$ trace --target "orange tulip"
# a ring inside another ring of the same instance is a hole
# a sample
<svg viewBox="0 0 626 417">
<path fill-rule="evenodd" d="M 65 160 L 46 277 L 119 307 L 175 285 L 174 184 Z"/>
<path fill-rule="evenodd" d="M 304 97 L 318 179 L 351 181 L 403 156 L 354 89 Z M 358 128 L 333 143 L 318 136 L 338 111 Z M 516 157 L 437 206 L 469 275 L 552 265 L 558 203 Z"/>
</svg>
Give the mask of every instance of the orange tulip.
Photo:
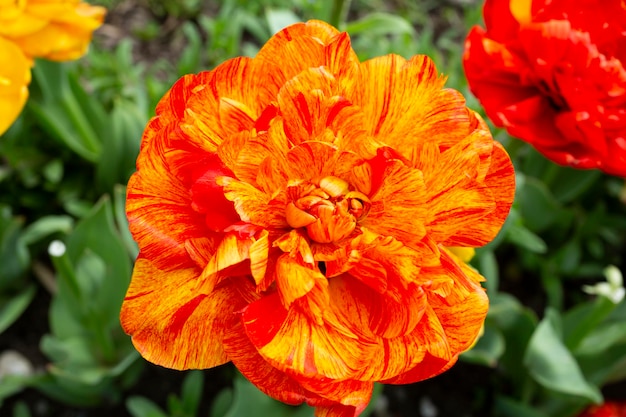
<svg viewBox="0 0 626 417">
<path fill-rule="evenodd" d="M 93 6 L 74 0 L 0 0 L 0 135 L 4 133 L 19 115 L 28 97 L 28 87 L 31 77 L 30 70 L 34 58 L 43 58 L 60 61 L 76 59 L 86 52 L 93 31 L 101 25 L 106 11 L 103 7 Z"/>
<path fill-rule="evenodd" d="M 15 44 L 0 37 L 0 134 L 6 131 L 20 113 L 28 97 L 28 86 L 31 77 L 30 68 L 28 61 L 21 51 Z"/>
<path fill-rule="evenodd" d="M 43 58 L 60 61 L 76 59 L 83 55 L 86 51 L 91 39 L 93 31 L 102 24 L 106 11 L 103 7 L 89 5 L 78 0 L 0 0 L 0 36 L 15 43 L 29 59 L 36 58 Z"/>
<path fill-rule="evenodd" d="M 208 72 L 182 77 L 163 98 L 145 131 L 135 173 L 128 184 L 127 215 L 140 252 L 121 312 L 122 325 L 146 360 L 174 369 L 209 368 L 231 361 L 255 385 L 270 396 L 290 404 L 307 403 L 316 407 L 317 416 L 356 416 L 367 406 L 374 381 L 401 384 L 427 379 L 449 369 L 478 336 L 489 304 L 480 282 L 484 279 L 446 247 L 477 247 L 492 240 L 508 215 L 514 193 L 514 173 L 509 157 L 457 91 L 443 87 L 445 81 L 428 57 L 418 55 L 408 60 L 392 54 L 360 63 L 346 35 L 319 20 L 290 26 L 272 37 L 255 58 L 235 58 Z"/>
</svg>

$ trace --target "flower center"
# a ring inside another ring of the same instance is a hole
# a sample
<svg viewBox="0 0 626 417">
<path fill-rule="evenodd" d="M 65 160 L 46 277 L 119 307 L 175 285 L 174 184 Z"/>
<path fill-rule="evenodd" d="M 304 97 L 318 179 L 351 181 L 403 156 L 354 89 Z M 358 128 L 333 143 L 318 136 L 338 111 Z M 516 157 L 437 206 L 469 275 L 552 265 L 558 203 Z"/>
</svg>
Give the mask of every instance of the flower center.
<svg viewBox="0 0 626 417">
<path fill-rule="evenodd" d="M 308 235 L 312 240 L 321 243 L 328 243 L 338 241 L 347 237 L 355 230 L 358 220 L 366 216 L 371 204 L 367 196 L 359 191 L 351 190 L 348 182 L 337 177 L 329 176 L 314 182 L 308 181 L 292 181 L 287 188 L 288 197 L 291 201 L 287 204 L 285 214 L 287 223 L 294 228 L 305 227 Z"/>
</svg>

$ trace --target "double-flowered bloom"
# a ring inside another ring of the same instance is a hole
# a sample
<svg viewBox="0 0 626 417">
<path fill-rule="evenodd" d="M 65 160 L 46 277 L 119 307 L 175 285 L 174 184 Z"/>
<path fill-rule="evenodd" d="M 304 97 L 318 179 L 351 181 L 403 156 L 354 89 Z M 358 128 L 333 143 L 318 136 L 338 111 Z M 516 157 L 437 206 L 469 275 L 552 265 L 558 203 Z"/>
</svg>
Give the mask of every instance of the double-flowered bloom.
<svg viewBox="0 0 626 417">
<path fill-rule="evenodd" d="M 514 173 L 509 157 L 457 91 L 447 88 L 429 57 L 417 56 L 410 59 L 390 55 L 360 62 L 351 47 L 349 36 L 320 21 L 313 21 L 288 27 L 271 38 L 255 58 L 235 58 L 210 71 L 181 78 L 162 99 L 145 131 L 135 173 L 128 184 L 127 211 L 132 233 L 141 248 L 121 314 L 122 324 L 145 359 L 175 369 L 209 368 L 231 361 L 252 382 L 270 396 L 290 404 L 307 403 L 316 407 L 317 416 L 356 416 L 367 406 L 374 382 L 408 383 L 434 376 L 448 369 L 477 338 L 489 304 L 481 285 L 482 277 L 447 248 L 481 246 L 494 238 L 508 214 L 514 194 Z"/>
<path fill-rule="evenodd" d="M 464 64 L 470 87 L 496 125 L 506 128 L 511 135 L 525 140 L 550 159 L 560 164 L 581 168 L 598 168 L 610 174 L 626 177 L 626 73 L 624 66 L 626 59 L 626 2 L 619 0 L 485 0 L 484 15 L 486 29 L 475 26 L 467 37 Z"/>
<path fill-rule="evenodd" d="M 0 0 L 0 134 L 4 133 L 18 116 L 28 97 L 28 85 L 31 79 L 30 69 L 34 58 L 43 58 L 59 61 L 77 59 L 85 53 L 90 42 L 93 31 L 101 25 L 105 14 L 104 8 L 83 3 L 78 0 Z"/>
</svg>

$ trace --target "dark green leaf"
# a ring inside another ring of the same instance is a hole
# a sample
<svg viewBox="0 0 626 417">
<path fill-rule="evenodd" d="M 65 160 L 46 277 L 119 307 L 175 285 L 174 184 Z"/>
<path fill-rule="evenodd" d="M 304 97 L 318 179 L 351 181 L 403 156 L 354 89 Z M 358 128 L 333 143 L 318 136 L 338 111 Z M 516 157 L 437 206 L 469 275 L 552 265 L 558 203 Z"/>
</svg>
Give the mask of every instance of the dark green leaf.
<svg viewBox="0 0 626 417">
<path fill-rule="evenodd" d="M 560 393 L 583 397 L 595 403 L 602 403 L 602 395 L 597 387 L 590 384 L 583 375 L 578 364 L 572 354 L 565 346 L 559 337 L 558 323 L 554 322 L 555 313 L 547 316 L 538 325 L 530 341 L 524 357 L 524 362 L 533 378 L 546 388 Z"/>
<path fill-rule="evenodd" d="M 34 297 L 36 292 L 36 287 L 34 284 L 30 284 L 16 294 L 6 295 L 0 294 L 0 334 L 5 330 L 16 320 L 17 320 L 30 304 Z"/>
<path fill-rule="evenodd" d="M 202 371 L 197 370 L 195 371 L 190 371 L 183 382 L 181 389 L 181 398 L 182 408 L 186 416 L 195 416 L 202 399 L 203 388 L 204 386 L 204 380 Z"/>
<path fill-rule="evenodd" d="M 126 401 L 126 406 L 128 410 L 133 417 L 169 417 L 166 413 L 159 408 L 159 406 L 154 403 L 146 398 L 137 396 L 130 396 Z"/>
</svg>

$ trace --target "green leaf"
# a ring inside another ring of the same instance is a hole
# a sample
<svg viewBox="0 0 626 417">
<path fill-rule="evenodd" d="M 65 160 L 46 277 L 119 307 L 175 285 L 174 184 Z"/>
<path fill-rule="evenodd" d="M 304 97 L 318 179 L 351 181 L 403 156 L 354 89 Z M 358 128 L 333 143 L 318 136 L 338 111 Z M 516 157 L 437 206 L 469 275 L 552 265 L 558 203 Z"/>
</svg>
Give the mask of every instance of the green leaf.
<svg viewBox="0 0 626 417">
<path fill-rule="evenodd" d="M 96 406 L 101 400 L 100 393 L 92 387 L 73 381 L 60 379 L 51 373 L 45 373 L 31 385 L 35 388 L 41 391 L 46 395 L 60 402 L 70 405 L 82 407 Z"/>
<path fill-rule="evenodd" d="M 125 293 L 130 281 L 131 269 L 131 261 L 127 253 L 123 242 L 115 227 L 110 198 L 106 195 L 96 204 L 88 215 L 78 223 L 74 231 L 67 240 L 67 253 L 73 265 L 77 265 L 81 257 L 87 252 L 91 252 L 99 257 L 104 264 L 105 270 L 95 296 L 89 298 L 89 303 L 98 314 L 105 322 L 107 327 L 113 325 L 119 328 L 119 321 L 118 316 Z"/>
<path fill-rule="evenodd" d="M 576 351 L 581 342 L 585 340 L 591 332 L 595 332 L 598 327 L 611 313 L 617 306 L 607 298 L 603 296 L 599 296 L 590 302 L 580 303 L 570 310 L 565 315 L 563 319 L 564 327 L 564 338 L 566 346 L 571 350 Z"/>
<path fill-rule="evenodd" d="M 187 43 L 186 47 L 183 50 L 177 64 L 178 74 L 187 74 L 199 72 L 202 65 L 201 61 L 202 53 L 202 39 L 199 30 L 196 25 L 190 21 L 186 21 L 182 25 L 181 29 L 185 36 Z"/>
<path fill-rule="evenodd" d="M 195 416 L 202 398 L 204 379 L 202 371 L 198 370 L 194 371 L 190 371 L 183 382 L 181 389 L 181 398 L 182 408 L 185 414 L 189 416 Z"/>
<path fill-rule="evenodd" d="M 296 23 L 301 22 L 301 20 L 295 13 L 290 10 L 286 9 L 276 9 L 268 8 L 265 13 L 265 16 L 271 32 L 273 35 L 286 27 Z"/>
<path fill-rule="evenodd" d="M 134 240 L 130 231 L 125 209 L 126 195 L 126 186 L 118 184 L 114 187 L 113 198 L 113 205 L 115 220 L 119 230 L 122 239 L 127 250 L 130 255 L 131 259 L 136 259 L 138 255 L 139 251 L 138 245 Z"/>
<path fill-rule="evenodd" d="M 345 29 L 351 36 L 366 33 L 369 35 L 378 35 L 393 34 L 397 35 L 408 34 L 414 34 L 414 27 L 405 19 L 396 15 L 385 13 L 377 12 L 375 13 L 371 13 L 361 19 L 346 24 Z"/>
<path fill-rule="evenodd" d="M 560 205 L 543 183 L 536 178 L 526 177 L 525 180 L 516 195 L 516 200 L 525 224 L 529 229 L 536 232 L 544 230 L 553 224 L 557 219 L 561 210 Z"/>
<path fill-rule="evenodd" d="M 134 417 L 168 417 L 164 411 L 160 409 L 158 405 L 147 399 L 143 397 L 137 396 L 130 396 L 126 401 L 126 406 L 130 414 Z"/>
<path fill-rule="evenodd" d="M 559 337 L 557 314 L 555 310 L 547 310 L 546 316 L 538 325 L 530 341 L 524 357 L 524 363 L 532 377 L 544 387 L 557 392 L 570 395 L 583 397 L 595 403 L 601 403 L 603 399 L 599 389 L 588 382 L 582 373 L 578 364 L 572 354 L 565 346 Z"/>
<path fill-rule="evenodd" d="M 128 100 L 121 99 L 116 101 L 109 118 L 110 122 L 110 129 L 107 136 L 107 145 L 102 149 L 96 168 L 96 181 L 102 191 L 111 191 L 114 185 L 127 183 L 130 176 L 135 169 L 135 162 L 137 157 L 144 128 L 148 118 L 143 114 L 135 103 Z"/>
<path fill-rule="evenodd" d="M 65 215 L 50 215 L 41 217 L 26 227 L 21 237 L 23 243 L 29 245 L 37 242 L 53 234 L 58 233 L 69 234 L 74 223 L 74 219 L 72 217 Z"/>
<path fill-rule="evenodd" d="M 23 401 L 19 401 L 14 405 L 13 410 L 13 417 L 31 417 L 31 414 L 27 405 Z"/>
<path fill-rule="evenodd" d="M 584 170 L 562 167 L 561 168 L 552 184 L 552 190 L 556 199 L 563 203 L 568 203 L 576 199 L 595 184 L 602 176 L 602 172 L 598 170 Z"/>
<path fill-rule="evenodd" d="M 524 404 L 515 399 L 501 395 L 497 395 L 495 401 L 494 409 L 495 413 L 498 417 L 552 417 L 526 404 Z"/>
<path fill-rule="evenodd" d="M 75 80 L 76 74 L 70 73 L 69 64 L 59 63 L 43 60 L 38 60 L 32 72 L 34 83 L 39 89 L 39 94 L 35 94 L 28 100 L 27 105 L 38 118 L 40 123 L 52 136 L 82 157 L 89 161 L 93 162 L 97 160 L 102 147 L 98 134 L 99 128 L 98 124 L 103 118 L 104 111 L 94 110 L 98 104 L 78 87 L 79 83 Z"/>
<path fill-rule="evenodd" d="M 0 295 L 0 334 L 5 330 L 16 320 L 17 320 L 30 304 L 34 297 L 36 292 L 36 285 L 31 284 L 16 294 L 11 294 L 10 296 L 4 295 Z"/>
<path fill-rule="evenodd" d="M 28 386 L 32 378 L 20 375 L 6 375 L 2 377 L 0 383 L 0 410 L 2 406 L 3 400 L 14 395 L 18 393 Z"/>
<path fill-rule="evenodd" d="M 2 270 L 0 274 L 0 291 L 11 288 L 19 284 L 18 282 L 23 275 L 30 261 L 30 256 L 26 247 L 21 239 L 21 235 L 23 219 L 13 217 L 10 208 L 5 206 L 0 206 L 0 263 Z"/>
<path fill-rule="evenodd" d="M 511 243 L 524 248 L 532 252 L 541 254 L 547 252 L 547 244 L 538 236 L 523 226 L 518 224 L 513 224 L 508 228 L 506 237 Z"/>
<path fill-rule="evenodd" d="M 484 276 L 486 280 L 484 284 L 488 294 L 494 294 L 497 292 L 499 284 L 499 266 L 493 251 L 488 249 L 482 249 L 482 248 L 476 251 L 476 257 L 472 260 L 472 264 L 476 265 L 479 272 Z"/>
<path fill-rule="evenodd" d="M 477 341 L 475 346 L 461 355 L 461 359 L 474 363 L 494 368 L 497 365 L 500 358 L 504 352 L 506 343 L 502 333 L 496 326 L 485 323 L 484 333 Z"/>
<path fill-rule="evenodd" d="M 504 338 L 506 348 L 499 360 L 499 365 L 515 384 L 522 384 L 525 377 L 527 377 L 527 372 L 520 360 L 536 327 L 537 320 L 533 312 L 529 309 L 523 306 L 516 298 L 509 294 L 502 293 L 498 293 L 491 296 L 489 311 L 487 317 L 486 326 L 494 326 L 501 332 Z"/>
<path fill-rule="evenodd" d="M 603 323 L 586 335 L 586 336 L 578 346 L 574 352 L 578 355 L 600 355 L 605 351 L 616 345 L 626 344 L 626 322 L 620 322 Z"/>
</svg>

